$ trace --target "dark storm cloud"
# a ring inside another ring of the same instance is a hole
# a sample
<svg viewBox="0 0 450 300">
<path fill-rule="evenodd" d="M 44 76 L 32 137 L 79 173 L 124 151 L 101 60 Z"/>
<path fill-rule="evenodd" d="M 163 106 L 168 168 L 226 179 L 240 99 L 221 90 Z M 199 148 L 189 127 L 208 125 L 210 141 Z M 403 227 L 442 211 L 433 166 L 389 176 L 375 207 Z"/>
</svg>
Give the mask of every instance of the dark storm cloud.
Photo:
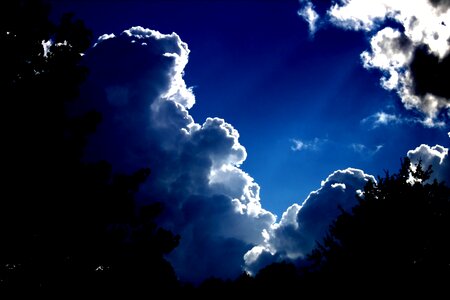
<svg viewBox="0 0 450 300">
<path fill-rule="evenodd" d="M 187 110 L 195 104 L 195 98 L 190 88 L 186 87 L 183 77 L 184 68 L 188 61 L 189 48 L 175 33 L 168 35 L 139 27 L 134 27 L 118 35 L 103 35 L 85 57 L 85 63 L 90 67 L 90 76 L 82 91 L 81 98 L 85 100 L 83 105 L 73 108 L 73 111 L 86 111 L 93 108 L 101 112 L 103 119 L 87 145 L 85 159 L 89 161 L 105 159 L 111 162 L 115 171 L 128 173 L 149 165 L 153 172 L 149 179 L 142 187 L 138 196 L 140 202 L 159 201 L 164 203 L 165 209 L 161 225 L 181 235 L 181 244 L 168 256 L 181 279 L 197 282 L 209 276 L 215 276 L 225 278 L 240 275 L 244 255 L 253 245 L 263 242 L 261 232 L 275 222 L 275 216 L 261 208 L 259 196 L 259 187 L 248 174 L 238 168 L 246 158 L 245 148 L 239 143 L 239 133 L 229 124 L 218 118 L 209 118 L 202 124 L 195 123 Z"/>
</svg>

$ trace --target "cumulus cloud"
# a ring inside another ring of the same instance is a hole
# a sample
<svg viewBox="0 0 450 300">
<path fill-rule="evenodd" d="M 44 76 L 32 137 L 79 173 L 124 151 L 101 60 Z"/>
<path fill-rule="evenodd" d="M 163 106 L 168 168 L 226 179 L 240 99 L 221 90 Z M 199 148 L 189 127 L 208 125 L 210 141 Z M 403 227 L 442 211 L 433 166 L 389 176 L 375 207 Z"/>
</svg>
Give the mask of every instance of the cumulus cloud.
<svg viewBox="0 0 450 300">
<path fill-rule="evenodd" d="M 375 178 L 358 169 L 348 168 L 348 169 L 335 171 L 324 180 L 318 190 L 311 192 L 303 204 L 293 204 L 284 212 L 280 221 L 272 225 L 263 235 L 264 239 L 263 243 L 255 246 L 245 254 L 246 270 L 253 274 L 270 263 L 285 260 L 301 263 L 303 258 L 315 247 L 317 241 L 321 241 L 325 235 L 331 223 L 340 213 L 339 206 L 348 212 L 357 203 L 356 196 L 363 196 L 363 188 L 368 181 L 376 182 Z M 430 180 L 444 181 L 449 182 L 450 172 L 449 149 L 439 145 L 431 147 L 423 144 L 413 150 L 408 151 L 407 155 L 413 164 L 417 164 L 421 160 L 424 167 L 431 165 L 434 171 Z M 368 152 L 367 147 L 361 144 L 353 144 L 355 151 Z M 372 152 L 378 151 L 383 147 L 379 144 Z"/>
<path fill-rule="evenodd" d="M 176 33 L 166 34 L 140 27 L 134 27 L 116 35 L 105 35 L 99 38 L 95 46 L 86 53 L 83 60 L 90 70 L 89 78 L 81 90 L 81 103 L 69 110 L 75 114 L 95 109 L 101 112 L 103 118 L 96 131 L 89 139 L 85 151 L 85 161 L 109 160 L 116 172 L 130 173 L 148 165 L 154 172 L 141 187 L 138 198 L 140 204 L 156 201 L 164 202 L 166 208 L 161 219 L 161 225 L 181 235 L 181 244 L 168 256 L 181 280 L 198 282 L 209 276 L 228 278 L 238 276 L 243 265 L 248 271 L 255 271 L 265 264 L 283 259 L 297 260 L 308 253 L 318 240 L 322 238 L 330 223 L 339 213 L 338 206 L 348 210 L 356 203 L 355 195 L 359 194 L 367 181 L 376 179 L 360 170 L 351 168 L 334 172 L 301 204 L 294 204 L 286 210 L 279 222 L 275 223 L 275 216 L 260 206 L 260 186 L 240 168 L 247 155 L 245 148 L 239 142 L 239 133 L 232 125 L 219 118 L 208 118 L 202 123 L 196 123 L 188 111 L 195 103 L 195 97 L 191 88 L 187 87 L 183 79 L 184 69 L 188 61 L 189 49 Z M 293 151 L 316 148 L 323 140 L 302 141 L 293 139 Z M 418 151 L 422 155 L 428 153 L 431 162 L 438 153 L 444 153 L 444 149 L 434 147 Z"/>
<path fill-rule="evenodd" d="M 407 155 L 411 160 L 412 164 L 412 168 L 415 169 L 415 165 L 421 161 L 424 168 L 426 168 L 431 164 L 433 172 L 429 181 L 431 182 L 435 179 L 439 181 L 444 181 L 448 184 L 450 184 L 450 168 L 449 149 L 444 147 L 440 145 L 431 146 L 423 144 L 413 150 L 408 151 Z"/>
<path fill-rule="evenodd" d="M 320 241 L 326 233 L 330 224 L 340 213 L 339 206 L 348 211 L 357 203 L 356 195 L 360 195 L 366 183 L 370 180 L 375 182 L 375 178 L 358 169 L 348 168 L 349 169 L 335 171 L 324 180 L 318 190 L 311 192 L 302 205 L 294 204 L 284 212 L 280 221 L 272 225 L 269 230 L 265 233 L 264 242 L 254 247 L 245 254 L 246 270 L 253 273 L 271 262 L 283 260 L 294 260 L 301 259 L 311 251 L 316 244 L 316 241 Z"/>
<path fill-rule="evenodd" d="M 244 262 L 243 256 L 252 246 L 262 243 L 264 239 L 261 233 L 274 223 L 275 216 L 261 207 L 258 184 L 246 173 L 239 168 L 246 158 L 246 150 L 239 142 L 239 132 L 221 118 L 208 118 L 201 124 L 195 122 L 188 111 L 195 103 L 195 97 L 191 88 L 187 87 L 183 79 L 184 68 L 188 61 L 189 49 L 176 33 L 166 34 L 140 27 L 133 27 L 117 35 L 112 34 L 101 36 L 94 47 L 83 58 L 90 71 L 90 75 L 80 94 L 84 102 L 70 110 L 79 113 L 92 109 L 100 111 L 103 117 L 95 133 L 90 138 L 85 151 L 85 161 L 105 159 L 111 162 L 115 171 L 129 173 L 148 165 L 152 170 L 152 175 L 142 186 L 137 200 L 142 204 L 152 201 L 162 201 L 165 205 L 164 214 L 161 218 L 161 225 L 181 235 L 181 243 L 168 257 L 181 279 L 197 282 L 211 276 L 230 278 L 238 275 Z"/>
<path fill-rule="evenodd" d="M 374 68 L 380 70 L 383 74 L 380 80 L 382 87 L 396 92 L 407 109 L 412 109 L 422 114 L 422 124 L 430 127 L 443 125 L 441 118 L 448 118 L 450 103 L 450 87 L 448 83 L 450 79 L 450 20 L 450 6 L 448 1 L 430 0 L 418 0 L 413 2 L 392 0 L 347 0 L 345 1 L 335 1 L 330 5 L 326 14 L 326 18 L 330 23 L 347 30 L 358 30 L 365 31 L 371 36 L 370 45 L 370 50 L 364 51 L 361 56 L 364 67 L 368 69 Z M 307 8 L 312 6 L 311 1 L 300 1 L 301 5 L 302 16 L 308 20 Z M 387 20 L 392 26 L 385 26 Z"/>
</svg>

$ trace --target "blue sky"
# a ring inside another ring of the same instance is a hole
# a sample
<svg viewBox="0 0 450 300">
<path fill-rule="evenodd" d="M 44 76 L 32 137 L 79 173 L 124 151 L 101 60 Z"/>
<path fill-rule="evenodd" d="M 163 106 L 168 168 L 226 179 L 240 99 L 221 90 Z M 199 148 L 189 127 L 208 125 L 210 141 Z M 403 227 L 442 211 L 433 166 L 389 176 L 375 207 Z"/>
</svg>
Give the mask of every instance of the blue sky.
<svg viewBox="0 0 450 300">
<path fill-rule="evenodd" d="M 187 86 L 192 86 L 197 102 L 188 112 L 195 121 L 201 124 L 209 117 L 223 118 L 239 132 L 239 143 L 246 148 L 247 158 L 240 168 L 250 175 L 261 188 L 261 206 L 279 217 L 294 203 L 301 204 L 311 192 L 320 188 L 323 181 L 336 170 L 343 170 L 350 167 L 364 170 L 365 174 L 384 175 L 384 170 L 397 171 L 401 158 L 421 144 L 449 146 L 449 130 L 448 115 L 442 114 L 435 121 L 441 121 L 440 126 L 426 126 L 419 122 L 425 115 L 418 109 L 406 110 L 395 90 L 388 91 L 380 85 L 381 70 L 364 68 L 360 54 L 371 49 L 370 41 L 381 27 L 374 27 L 369 30 L 351 30 L 351 24 L 333 24 L 324 19 L 315 33 L 311 33 L 305 20 L 297 12 L 310 1 L 281 1 L 53 1 L 54 19 L 64 11 L 72 11 L 92 29 L 95 38 L 105 33 L 117 33 L 137 25 L 167 34 L 174 32 L 190 47 L 189 62 L 184 70 L 184 79 Z M 324 1 L 315 7 L 321 16 L 329 7 L 328 2 Z M 357 173 L 353 176 L 362 182 L 366 175 Z M 357 188 L 355 183 L 352 199 Z"/>
<path fill-rule="evenodd" d="M 399 124 L 374 128 L 371 123 L 362 120 L 380 111 L 406 114 L 395 94 L 385 90 L 379 84 L 379 72 L 364 70 L 359 54 L 368 48 L 368 36 L 362 32 L 345 31 L 331 26 L 319 30 L 314 37 L 310 36 L 307 23 L 298 16 L 299 1 L 170 1 L 163 1 L 85 1 L 58 1 L 53 13 L 71 10 L 92 29 L 95 36 L 118 31 L 137 25 L 168 33 L 175 32 L 188 44 L 191 51 L 185 73 L 185 82 L 193 88 L 198 101 L 190 113 L 199 121 L 211 116 L 224 118 L 239 131 L 241 144 L 246 147 L 249 156 L 242 167 L 261 185 L 262 205 L 279 216 L 293 202 L 302 202 L 312 190 L 317 189 L 321 181 L 334 170 L 349 167 L 361 168 L 372 174 L 383 175 L 385 170 L 396 171 L 399 160 L 408 150 L 422 143 L 433 144 L 446 142 L 445 129 L 431 129 L 415 124 Z M 293 138 L 313 146 L 299 151 L 292 151 Z M 375 153 L 377 146 L 384 146 Z"/>
</svg>

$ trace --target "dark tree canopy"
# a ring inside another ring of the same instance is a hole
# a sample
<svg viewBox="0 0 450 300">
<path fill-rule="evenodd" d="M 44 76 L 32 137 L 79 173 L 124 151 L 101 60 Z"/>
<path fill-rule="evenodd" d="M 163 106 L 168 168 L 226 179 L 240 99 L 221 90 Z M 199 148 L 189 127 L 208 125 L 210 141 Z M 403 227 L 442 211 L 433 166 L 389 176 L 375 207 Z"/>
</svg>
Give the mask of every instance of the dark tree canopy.
<svg viewBox="0 0 450 300">
<path fill-rule="evenodd" d="M 3 159 L 2 194 L 0 198 L 0 233 L 2 248 L 0 258 L 0 289 L 16 293 L 35 291 L 58 293 L 63 297 L 78 292 L 95 291 L 112 295 L 126 291 L 128 295 L 146 290 L 165 290 L 178 286 L 176 275 L 164 256 L 178 245 L 179 237 L 158 226 L 155 220 L 163 208 L 159 203 L 138 207 L 134 195 L 150 173 L 146 166 L 132 174 L 113 174 L 111 165 L 105 161 L 89 164 L 83 163 L 81 159 L 87 138 L 101 120 L 101 115 L 94 111 L 77 118 L 70 117 L 67 104 L 77 100 L 79 87 L 89 72 L 81 63 L 82 55 L 91 44 L 91 33 L 81 22 L 69 14 L 63 16 L 58 26 L 48 20 L 49 7 L 35 0 L 14 0 L 2 5 L 0 23 L 0 40 L 2 47 L 1 85 L 2 89 L 2 133 Z"/>
<path fill-rule="evenodd" d="M 393 175 L 386 174 L 384 178 L 378 178 L 377 183 L 370 182 L 366 185 L 363 198 L 359 197 L 359 204 L 350 212 L 343 211 L 341 216 L 332 224 L 328 235 L 311 255 L 310 259 L 315 262 L 315 275 L 320 280 L 319 284 L 328 283 L 337 286 L 351 285 L 385 291 L 392 289 L 400 292 L 411 293 L 423 290 L 448 292 L 447 288 L 450 281 L 450 189 L 442 183 L 423 184 L 430 176 L 432 168 L 424 169 L 420 162 L 414 171 L 410 171 L 410 161 L 406 157 L 399 172 Z"/>
<path fill-rule="evenodd" d="M 450 189 L 442 183 L 423 184 L 430 178 L 431 168 L 425 168 L 419 163 L 412 172 L 409 159 L 405 158 L 400 170 L 397 174 L 378 177 L 377 182 L 368 182 L 364 191 L 364 197 L 358 197 L 359 203 L 349 212 L 342 210 L 342 214 L 333 222 L 326 237 L 309 256 L 307 261 L 303 261 L 298 267 L 291 263 L 275 263 L 263 269 L 253 278 L 245 274 L 233 282 L 214 279 L 207 280 L 200 288 L 201 295 L 213 296 L 226 293 L 232 296 L 235 291 L 248 292 L 252 295 L 268 296 L 272 291 L 279 295 L 287 295 L 298 294 L 306 298 L 332 296 L 342 296 L 361 299 L 373 296 L 399 295 L 404 297 L 414 295 L 418 292 L 424 292 L 429 296 L 437 295 L 441 298 L 449 297 L 448 284 L 450 280 Z"/>
</svg>

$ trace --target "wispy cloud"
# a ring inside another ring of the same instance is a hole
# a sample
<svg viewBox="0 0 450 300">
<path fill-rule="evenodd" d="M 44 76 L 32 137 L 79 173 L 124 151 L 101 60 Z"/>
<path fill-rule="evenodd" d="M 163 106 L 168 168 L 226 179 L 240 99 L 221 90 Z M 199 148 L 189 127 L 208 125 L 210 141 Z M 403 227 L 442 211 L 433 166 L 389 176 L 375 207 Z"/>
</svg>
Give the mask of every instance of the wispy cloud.
<svg viewBox="0 0 450 300">
<path fill-rule="evenodd" d="M 369 157 L 374 155 L 380 151 L 380 150 L 385 146 L 381 144 L 374 147 L 367 147 L 366 145 L 358 143 L 353 143 L 348 146 L 353 150 L 353 151 L 362 155 L 366 157 Z"/>
<path fill-rule="evenodd" d="M 318 151 L 322 145 L 326 142 L 327 142 L 327 139 L 321 139 L 316 137 L 312 140 L 307 141 L 294 138 L 289 140 L 293 143 L 290 148 L 293 152 L 305 150 Z"/>
<path fill-rule="evenodd" d="M 360 122 L 365 123 L 367 123 L 372 124 L 372 128 L 376 128 L 382 125 L 387 126 L 385 125 L 394 124 L 398 124 L 403 122 L 402 118 L 394 114 L 386 113 L 387 112 L 380 111 L 365 118 Z"/>
<path fill-rule="evenodd" d="M 301 1 L 302 4 L 302 2 L 306 3 L 302 6 L 298 12 L 299 17 L 300 16 L 308 23 L 310 35 L 313 36 L 315 33 L 317 29 L 317 21 L 319 20 L 319 16 L 315 10 L 313 5 L 311 2 L 307 1 Z"/>
<path fill-rule="evenodd" d="M 399 124 L 421 124 L 426 127 L 445 127 L 445 121 L 438 121 L 430 118 L 410 117 L 402 116 L 395 114 L 389 113 L 383 112 L 385 111 L 381 111 L 373 114 L 361 120 L 361 123 L 366 124 L 370 124 L 373 129 L 377 128 L 381 126 L 385 126 Z"/>
</svg>

